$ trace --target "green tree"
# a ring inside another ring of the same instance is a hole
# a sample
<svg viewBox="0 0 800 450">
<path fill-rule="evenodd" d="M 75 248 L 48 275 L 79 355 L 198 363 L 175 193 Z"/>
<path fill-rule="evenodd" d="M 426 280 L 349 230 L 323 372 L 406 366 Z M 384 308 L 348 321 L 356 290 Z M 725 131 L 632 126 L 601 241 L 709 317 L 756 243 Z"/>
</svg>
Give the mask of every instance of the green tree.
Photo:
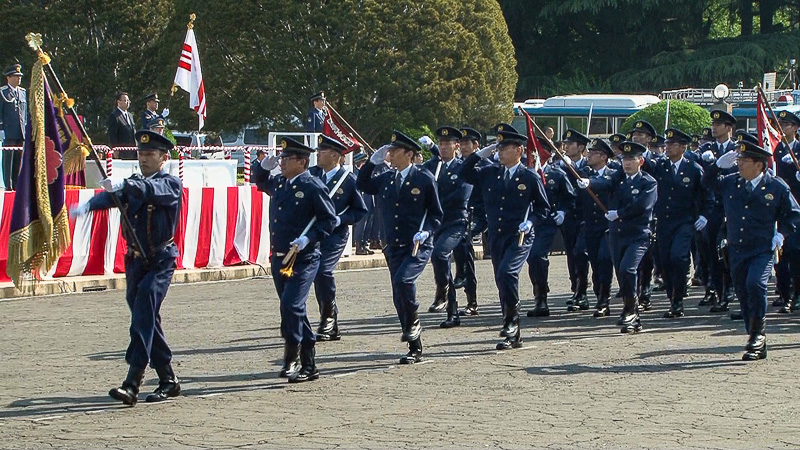
<svg viewBox="0 0 800 450">
<path fill-rule="evenodd" d="M 700 134 L 703 128 L 711 126 L 711 120 L 708 110 L 688 102 L 674 100 L 669 102 L 669 127 L 679 129 L 684 132 L 690 134 Z M 632 130 L 636 121 L 645 120 L 651 123 L 659 134 L 662 134 L 665 129 L 667 101 L 661 101 L 661 102 L 651 105 L 639 111 L 628 118 L 621 126 L 621 132 L 626 133 Z"/>
</svg>

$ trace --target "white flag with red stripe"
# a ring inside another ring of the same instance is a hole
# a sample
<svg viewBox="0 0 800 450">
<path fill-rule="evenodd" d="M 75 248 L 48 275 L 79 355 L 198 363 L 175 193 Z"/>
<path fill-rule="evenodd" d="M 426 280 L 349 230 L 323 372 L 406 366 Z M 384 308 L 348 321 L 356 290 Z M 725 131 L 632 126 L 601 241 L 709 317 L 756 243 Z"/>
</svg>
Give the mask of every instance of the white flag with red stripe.
<svg viewBox="0 0 800 450">
<path fill-rule="evenodd" d="M 174 84 L 190 94 L 190 107 L 197 112 L 199 121 L 199 129 L 203 128 L 205 117 L 206 119 L 206 99 L 200 62 L 199 54 L 193 28 L 188 28 L 176 74 Z"/>
</svg>

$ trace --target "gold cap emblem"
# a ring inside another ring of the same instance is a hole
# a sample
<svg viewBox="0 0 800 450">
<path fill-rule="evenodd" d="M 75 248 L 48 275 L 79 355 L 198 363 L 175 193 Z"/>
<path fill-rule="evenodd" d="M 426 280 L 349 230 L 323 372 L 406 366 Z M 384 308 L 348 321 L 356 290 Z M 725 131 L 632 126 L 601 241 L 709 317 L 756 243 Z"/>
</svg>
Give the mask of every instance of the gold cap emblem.
<svg viewBox="0 0 800 450">
<path fill-rule="evenodd" d="M 280 144 L 283 149 L 286 149 L 288 145 L 288 142 L 285 140 L 281 140 L 281 144 Z"/>
<path fill-rule="evenodd" d="M 318 145 L 321 144 L 322 144 L 323 140 L 323 138 L 321 134 L 319 137 L 318 135 Z"/>
<path fill-rule="evenodd" d="M 712 114 L 712 118 L 714 119 L 718 119 L 720 118 L 720 114 L 719 112 L 715 112 Z"/>
<path fill-rule="evenodd" d="M 149 143 L 150 139 L 150 136 L 146 134 L 143 134 L 140 138 L 140 143 L 146 144 Z"/>
<path fill-rule="evenodd" d="M 497 141 L 500 142 L 504 141 L 503 140 L 503 135 L 498 135 L 497 137 Z"/>
<path fill-rule="evenodd" d="M 441 132 L 441 133 L 443 136 L 447 136 L 448 135 L 448 131 L 447 129 L 443 129 Z"/>
<path fill-rule="evenodd" d="M 572 136 L 572 132 L 571 131 L 567 131 L 566 136 L 568 138 L 570 138 Z"/>
<path fill-rule="evenodd" d="M 640 121 L 636 123 L 635 127 L 638 128 L 642 127 L 643 125 L 644 124 Z"/>
<path fill-rule="evenodd" d="M 788 115 L 787 114 L 786 111 L 781 111 L 779 115 L 779 117 L 784 118 Z"/>
<path fill-rule="evenodd" d="M 391 142 L 395 142 L 397 138 L 397 135 L 393 133 L 391 137 Z"/>
<path fill-rule="evenodd" d="M 670 130 L 666 133 L 666 137 L 669 138 L 675 137 L 674 136 L 674 132 L 671 130 Z"/>
<path fill-rule="evenodd" d="M 631 145 L 630 144 L 626 144 L 624 147 L 624 151 L 626 152 L 630 152 L 632 149 Z"/>
</svg>

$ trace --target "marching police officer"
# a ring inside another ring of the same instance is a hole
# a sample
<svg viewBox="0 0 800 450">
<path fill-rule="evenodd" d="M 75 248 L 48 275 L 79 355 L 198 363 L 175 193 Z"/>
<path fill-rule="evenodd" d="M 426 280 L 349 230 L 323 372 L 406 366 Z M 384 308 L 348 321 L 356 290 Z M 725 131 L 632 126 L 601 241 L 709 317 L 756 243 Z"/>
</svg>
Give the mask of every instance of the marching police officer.
<svg viewBox="0 0 800 450">
<path fill-rule="evenodd" d="M 666 130 L 666 157 L 656 161 L 652 174 L 658 184 L 658 198 L 655 208 L 658 255 L 660 259 L 660 266 L 664 272 L 664 285 L 671 307 L 665 314 L 665 318 L 674 318 L 683 317 L 684 311 L 683 300 L 686 294 L 687 277 L 690 266 L 691 245 L 695 232 L 703 229 L 707 224 L 713 201 L 713 194 L 705 186 L 703 182 L 704 172 L 698 164 L 687 159 L 685 154 L 692 137 L 678 129 L 671 128 Z"/>
<path fill-rule="evenodd" d="M 137 403 L 139 391 L 148 362 L 158 372 L 159 384 L 155 391 L 146 397 L 146 402 L 156 402 L 180 395 L 180 385 L 171 365 L 172 353 L 166 341 L 160 315 L 160 308 L 166 296 L 176 265 L 178 250 L 173 240 L 181 204 L 182 186 L 180 179 L 162 171 L 164 163 L 168 160 L 173 144 L 161 135 L 147 130 L 136 132 L 138 159 L 142 174 L 125 179 L 105 179 L 99 184 L 105 191 L 72 210 L 73 215 L 83 215 L 90 211 L 107 209 L 113 207 L 112 196 L 117 196 L 121 202 L 143 249 L 135 249 L 129 244 L 125 259 L 126 281 L 126 300 L 131 311 L 130 341 L 125 358 L 129 366 L 128 374 L 121 386 L 110 390 L 109 396 L 131 406 Z M 143 250 L 147 255 L 142 255 L 138 250 Z"/>
<path fill-rule="evenodd" d="M 794 232 L 800 213 L 800 209 L 785 182 L 771 175 L 767 170 L 767 159 L 772 156 L 770 152 L 757 145 L 747 141 L 741 141 L 737 143 L 737 152 L 728 152 L 716 160 L 709 169 L 721 198 L 728 223 L 727 228 L 731 273 L 749 338 L 742 359 L 748 361 L 767 358 L 767 349 L 765 331 L 765 317 L 767 305 L 767 283 L 772 271 L 776 251 L 779 252 L 787 236 Z M 719 178 L 720 171 L 738 167 L 738 172 Z"/>
<path fill-rule="evenodd" d="M 620 321 L 622 333 L 638 332 L 642 329 L 636 295 L 638 269 L 650 243 L 652 212 L 657 198 L 656 181 L 648 174 L 640 169 L 644 164 L 644 154 L 646 147 L 635 142 L 627 141 L 622 145 L 623 155 L 622 162 L 623 170 L 615 174 L 610 183 L 613 190 L 606 215 L 609 222 L 609 242 L 624 306 Z"/>
<path fill-rule="evenodd" d="M 434 234 L 434 246 L 431 258 L 436 286 L 436 298 L 428 311 L 434 312 L 441 311 L 446 304 L 448 318 L 439 325 L 443 328 L 450 328 L 460 325 L 456 292 L 452 275 L 450 261 L 454 249 L 465 238 L 468 215 L 467 205 L 473 186 L 465 182 L 461 174 L 464 163 L 455 156 L 460 146 L 459 142 L 463 136 L 459 129 L 447 125 L 436 130 L 436 135 L 438 139 L 439 155 L 426 162 L 423 167 L 433 174 L 436 182 L 439 200 L 444 214 L 440 225 Z"/>
<path fill-rule="evenodd" d="M 5 136 L 0 137 L 4 147 L 22 147 L 24 144 L 27 119 L 27 92 L 20 84 L 23 74 L 21 64 L 14 64 L 4 72 L 7 81 L 6 85 L 0 87 L 0 128 Z M 20 169 L 22 151 L 16 150 L 2 150 L 2 171 L 5 190 L 15 190 Z"/>
<path fill-rule="evenodd" d="M 315 293 L 320 310 L 320 322 L 317 331 L 317 341 L 340 340 L 338 320 L 338 307 L 336 301 L 336 287 L 333 272 L 348 242 L 349 226 L 359 221 L 367 212 L 366 206 L 356 186 L 356 177 L 339 163 L 347 148 L 338 141 L 324 135 L 319 135 L 317 149 L 317 165 L 309 170 L 312 175 L 322 180 L 333 202 L 336 215 L 336 224 L 332 233 L 321 241 L 320 250 L 320 265 L 314 281 Z"/>
<path fill-rule="evenodd" d="M 527 259 L 530 279 L 533 285 L 535 308 L 527 313 L 527 317 L 542 317 L 549 316 L 549 308 L 547 303 L 549 267 L 548 255 L 551 248 L 557 231 L 563 224 L 568 214 L 574 215 L 576 198 L 576 192 L 563 169 L 553 164 L 547 164 L 544 169 L 544 185 L 550 213 L 547 217 L 535 223 L 534 229 L 535 238 L 533 242 Z M 575 304 L 569 306 L 569 311 L 578 310 Z"/>
<path fill-rule="evenodd" d="M 613 152 L 613 156 L 608 159 L 607 165 L 611 168 L 615 170 L 621 170 L 622 168 L 621 164 L 622 150 L 622 143 L 626 141 L 627 139 L 626 135 L 619 133 L 615 133 L 610 136 L 609 139 L 610 146 Z"/>
<path fill-rule="evenodd" d="M 590 145 L 587 160 L 587 165 L 579 171 L 583 178 L 577 181 L 578 188 L 577 209 L 580 215 L 580 226 L 576 243 L 577 264 L 582 271 L 588 274 L 588 266 L 591 265 L 593 290 L 597 300 L 593 317 L 598 318 L 610 315 L 610 292 L 614 268 L 609 246 L 608 235 L 609 223 L 602 208 L 584 189 L 591 184 L 591 189 L 602 205 L 609 206 L 612 187 L 611 180 L 616 176 L 617 170 L 610 167 L 607 162 L 615 156 L 612 148 L 603 139 L 594 139 Z"/>
<path fill-rule="evenodd" d="M 475 255 L 472 236 L 481 236 L 487 229 L 486 215 L 482 193 L 477 189 L 472 189 L 468 202 L 468 221 L 466 225 L 466 236 L 454 250 L 454 259 L 457 269 L 454 284 L 456 288 L 464 287 L 467 304 L 464 309 L 459 311 L 460 316 L 478 315 L 477 290 L 477 281 L 475 269 Z M 478 130 L 468 127 L 461 128 L 460 150 L 463 160 L 480 149 L 480 144 L 482 136 Z M 478 163 L 481 167 L 492 164 L 484 158 Z M 459 279 L 459 268 L 461 273 Z"/>
<path fill-rule="evenodd" d="M 367 212 L 353 227 L 353 240 L 356 248 L 355 255 L 373 255 L 375 252 L 369 249 L 369 242 L 375 211 L 374 199 L 372 195 L 361 195 L 366 206 Z M 361 152 L 353 156 L 354 174 L 356 178 L 361 168 L 369 157 L 365 153 Z"/>
<path fill-rule="evenodd" d="M 775 267 L 777 286 L 781 299 L 772 304 L 775 306 L 781 306 L 780 313 L 790 313 L 800 309 L 800 232 L 796 231 L 787 236 L 779 262 Z M 785 142 L 780 143 L 775 152 L 776 160 L 776 172 L 789 186 L 796 201 L 800 197 L 800 182 L 797 178 L 798 169 L 795 160 L 790 153 L 790 148 L 795 158 L 800 155 L 800 144 L 795 138 L 800 125 L 800 117 L 789 111 L 778 112 L 778 122 L 784 135 L 789 143 L 788 148 Z"/>
<path fill-rule="evenodd" d="M 305 121 L 305 132 L 322 132 L 325 116 L 324 105 L 325 107 L 325 96 L 324 91 L 320 91 L 311 96 L 310 100 L 312 104 L 312 108 L 308 112 Z"/>
<path fill-rule="evenodd" d="M 588 309 L 589 305 L 586 291 L 588 286 L 585 277 L 581 280 L 581 275 L 589 274 L 579 274 L 575 262 L 575 247 L 579 221 L 574 209 L 565 211 L 566 215 L 560 228 L 566 252 L 568 269 L 571 284 L 572 298 L 567 302 L 568 306 L 576 305 L 581 309 Z M 573 129 L 568 129 L 565 133 L 562 140 L 565 154 L 570 158 L 570 162 L 561 161 L 561 164 L 570 164 L 578 171 L 587 164 L 584 154 L 590 139 L 581 133 Z M 574 190 L 576 181 L 572 173 L 564 168 L 566 174 Z"/>
<path fill-rule="evenodd" d="M 270 224 L 271 270 L 277 292 L 280 299 L 281 329 L 285 341 L 283 366 L 279 375 L 294 383 L 315 380 L 320 376 L 315 363 L 315 336 L 307 316 L 306 301 L 320 265 L 320 245 L 333 231 L 337 222 L 334 206 L 322 181 L 310 175 L 308 169 L 309 159 L 314 150 L 290 138 L 283 138 L 280 143 L 282 150 L 279 156 L 265 157 L 256 169 L 255 179 L 257 188 L 271 196 L 269 216 Z M 274 176 L 270 173 L 280 163 L 280 175 Z M 304 235 L 304 228 L 313 221 L 312 225 Z M 298 371 L 296 360 L 299 356 L 301 366 Z"/>
<path fill-rule="evenodd" d="M 498 350 L 518 348 L 522 345 L 519 314 L 519 273 L 529 254 L 534 237 L 533 230 L 535 221 L 544 220 L 549 214 L 549 205 L 542 181 L 536 173 L 521 164 L 523 148 L 527 141 L 526 136 L 510 130 L 497 130 L 497 144 L 486 147 L 465 159 L 464 179 L 482 192 L 487 215 L 490 253 L 494 271 L 495 280 L 499 293 L 504 323 L 500 335 L 506 339 L 496 345 Z M 489 157 L 496 148 L 499 162 L 483 167 L 476 166 L 481 159 Z"/>
<path fill-rule="evenodd" d="M 375 195 L 382 200 L 383 226 L 387 243 L 383 251 L 388 264 L 392 282 L 393 299 L 402 329 L 402 341 L 408 342 L 409 352 L 399 360 L 401 364 L 413 364 L 422 360 L 421 326 L 419 321 L 415 282 L 424 269 L 431 256 L 433 248 L 433 233 L 440 225 L 443 214 L 437 192 L 436 183 L 431 173 L 412 164 L 413 157 L 422 150 L 415 141 L 399 131 L 393 131 L 391 143 L 380 148 L 360 170 L 357 180 L 357 187 L 365 193 Z M 383 163 L 387 154 L 394 169 L 372 178 L 372 173 L 376 166 Z"/>
</svg>

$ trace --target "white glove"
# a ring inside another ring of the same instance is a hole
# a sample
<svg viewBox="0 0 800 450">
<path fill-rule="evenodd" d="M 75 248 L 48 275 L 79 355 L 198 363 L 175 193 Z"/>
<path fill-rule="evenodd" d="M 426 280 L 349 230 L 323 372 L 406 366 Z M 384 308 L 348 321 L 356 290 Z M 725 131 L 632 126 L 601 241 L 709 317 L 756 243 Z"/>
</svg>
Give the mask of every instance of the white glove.
<svg viewBox="0 0 800 450">
<path fill-rule="evenodd" d="M 0 130 L 0 141 L 3 141 L 5 138 L 4 130 Z"/>
<path fill-rule="evenodd" d="M 711 150 L 706 150 L 701 156 L 704 162 L 710 163 L 713 162 L 716 158 L 714 154 Z"/>
<path fill-rule="evenodd" d="M 276 154 L 275 156 L 267 156 L 260 162 L 260 166 L 265 170 L 269 172 L 273 170 L 274 168 L 278 166 L 279 162 L 279 158 Z"/>
<path fill-rule="evenodd" d="M 590 179 L 586 178 L 581 178 L 577 179 L 577 184 L 580 189 L 586 189 L 590 184 Z"/>
<path fill-rule="evenodd" d="M 572 164 L 572 161 L 570 157 L 565 153 L 561 153 L 557 155 L 565 164 L 570 165 Z"/>
<path fill-rule="evenodd" d="M 700 231 L 704 229 L 705 228 L 707 224 L 707 220 L 704 216 L 700 215 L 694 224 L 694 229 L 695 227 L 696 231 Z"/>
<path fill-rule="evenodd" d="M 736 159 L 738 156 L 738 152 L 734 151 L 729 151 L 718 159 L 715 164 L 722 169 L 727 169 L 733 167 L 736 163 Z"/>
<path fill-rule="evenodd" d="M 335 228 L 339 227 L 340 224 L 341 226 L 342 221 L 340 216 L 335 216 Z"/>
<path fill-rule="evenodd" d="M 605 215 L 606 219 L 613 222 L 614 221 L 616 221 L 619 217 L 616 210 L 609 210 Z"/>
<path fill-rule="evenodd" d="M 799 182 L 800 180 L 800 172 L 795 172 L 795 177 Z"/>
<path fill-rule="evenodd" d="M 374 164 L 374 165 L 378 165 L 384 162 L 386 154 L 391 146 L 388 144 L 381 147 L 373 153 L 370 157 L 370 162 Z"/>
<path fill-rule="evenodd" d="M 784 236 L 780 233 L 776 232 L 772 239 L 772 251 L 778 250 L 782 248 L 784 241 Z"/>
<path fill-rule="evenodd" d="M 106 178 L 101 180 L 99 184 L 101 188 L 108 192 L 112 193 L 121 190 L 124 186 L 124 179 L 110 178 Z"/>
<path fill-rule="evenodd" d="M 481 158 L 486 158 L 490 157 L 496 148 L 496 143 L 483 148 L 476 152 Z"/>
<path fill-rule="evenodd" d="M 562 225 L 565 219 L 565 212 L 563 211 L 557 211 L 555 215 L 554 220 L 555 224 L 558 226 Z"/>
<path fill-rule="evenodd" d="M 89 212 L 89 202 L 85 201 L 72 207 L 69 212 L 70 217 L 77 217 L 85 215 Z"/>
<path fill-rule="evenodd" d="M 428 136 L 426 135 L 418 139 L 418 141 L 421 146 L 425 147 L 426 149 L 430 149 L 433 145 L 434 143 L 432 139 Z"/>
<path fill-rule="evenodd" d="M 782 157 L 781 160 L 785 163 L 793 163 L 792 156 L 792 155 L 788 153 Z"/>
<path fill-rule="evenodd" d="M 531 230 L 533 226 L 532 222 L 529 220 L 526 221 L 519 224 L 519 232 L 520 232 L 524 234 L 528 234 Z"/>
<path fill-rule="evenodd" d="M 169 112 L 170 113 L 168 108 L 164 108 L 161 114 L 163 118 L 167 118 L 169 116 Z"/>
<path fill-rule="evenodd" d="M 420 231 L 415 234 L 413 238 L 413 241 L 415 244 L 419 242 L 424 242 L 430 235 L 428 231 Z"/>
<path fill-rule="evenodd" d="M 310 242 L 309 238 L 305 236 L 302 236 L 290 242 L 291 246 L 297 245 L 298 251 L 302 251 L 309 243 Z"/>
</svg>

